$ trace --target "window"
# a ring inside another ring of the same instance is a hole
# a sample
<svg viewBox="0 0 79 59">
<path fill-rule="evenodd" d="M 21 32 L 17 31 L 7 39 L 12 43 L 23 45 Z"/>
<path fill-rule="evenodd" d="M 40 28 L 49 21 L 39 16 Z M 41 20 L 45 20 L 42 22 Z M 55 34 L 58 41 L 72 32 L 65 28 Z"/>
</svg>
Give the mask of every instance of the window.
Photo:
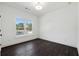
<svg viewBox="0 0 79 59">
<path fill-rule="evenodd" d="M 22 35 L 30 33 L 32 33 L 32 20 L 28 19 L 23 19 L 18 17 L 17 19 L 16 17 L 16 35 Z"/>
</svg>

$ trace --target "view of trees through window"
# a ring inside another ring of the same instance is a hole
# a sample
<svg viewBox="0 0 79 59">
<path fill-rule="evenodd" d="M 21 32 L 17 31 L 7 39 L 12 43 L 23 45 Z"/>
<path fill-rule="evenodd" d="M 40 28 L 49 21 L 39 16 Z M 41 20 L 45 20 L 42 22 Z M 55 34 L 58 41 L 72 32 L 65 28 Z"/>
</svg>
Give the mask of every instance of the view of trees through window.
<svg viewBox="0 0 79 59">
<path fill-rule="evenodd" d="M 32 33 L 32 20 L 28 19 L 16 18 L 16 35 L 21 35 L 25 34 Z"/>
</svg>

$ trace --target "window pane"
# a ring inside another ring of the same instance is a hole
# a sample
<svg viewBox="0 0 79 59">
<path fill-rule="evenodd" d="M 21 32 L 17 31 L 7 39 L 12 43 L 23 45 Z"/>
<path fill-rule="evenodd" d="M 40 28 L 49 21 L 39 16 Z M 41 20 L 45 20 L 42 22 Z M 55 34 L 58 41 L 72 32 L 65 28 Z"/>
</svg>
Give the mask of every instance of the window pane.
<svg viewBox="0 0 79 59">
<path fill-rule="evenodd" d="M 28 33 L 32 33 L 32 20 L 27 20 L 26 23 L 26 30 Z"/>
<path fill-rule="evenodd" d="M 20 35 L 24 34 L 24 23 L 25 21 L 21 18 L 16 18 L 16 35 Z"/>
</svg>

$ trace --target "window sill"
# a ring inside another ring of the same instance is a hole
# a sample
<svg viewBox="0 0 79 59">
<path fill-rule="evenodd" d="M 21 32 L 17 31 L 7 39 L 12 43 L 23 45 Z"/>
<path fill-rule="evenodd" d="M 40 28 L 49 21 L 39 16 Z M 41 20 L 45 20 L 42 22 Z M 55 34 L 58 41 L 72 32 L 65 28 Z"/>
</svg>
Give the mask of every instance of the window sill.
<svg viewBox="0 0 79 59">
<path fill-rule="evenodd" d="M 22 37 L 29 36 L 33 35 L 33 33 L 29 33 L 29 34 L 20 35 L 16 35 L 16 38 L 21 38 Z"/>
</svg>

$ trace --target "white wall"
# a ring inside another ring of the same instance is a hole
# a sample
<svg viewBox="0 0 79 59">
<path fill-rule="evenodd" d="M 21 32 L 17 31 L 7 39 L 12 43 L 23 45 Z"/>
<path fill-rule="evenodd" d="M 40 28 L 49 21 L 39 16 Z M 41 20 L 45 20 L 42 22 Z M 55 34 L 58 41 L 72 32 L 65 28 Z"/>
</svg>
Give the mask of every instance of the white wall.
<svg viewBox="0 0 79 59">
<path fill-rule="evenodd" d="M 77 13 L 78 17 L 78 23 L 77 21 L 78 28 L 77 37 L 78 41 L 77 42 L 78 53 L 79 55 L 79 2 L 78 5 L 78 15 Z"/>
<path fill-rule="evenodd" d="M 38 27 L 37 22 L 38 24 L 37 17 L 27 12 L 23 12 L 22 10 L 17 9 L 13 7 L 11 7 L 7 5 L 2 5 L 1 7 L 3 8 L 2 13 L 3 18 L 2 21 L 2 26 L 3 34 L 2 41 L 2 45 L 3 47 L 11 45 L 18 43 L 19 43 L 30 40 L 37 38 L 38 31 L 37 33 L 37 31 Z M 32 33 L 32 35 L 28 35 L 20 37 L 16 37 L 16 17 L 19 17 L 17 16 L 27 19 L 32 19 L 33 35 Z"/>
<path fill-rule="evenodd" d="M 1 33 L 0 34 L 2 34 L 2 10 L 3 10 L 1 6 L 1 2 L 0 4 L 0 17 L 1 15 L 0 21 L 0 25 Z M 2 44 L 2 37 L 0 37 L 0 44 Z M 3 46 L 0 46 L 0 50 L 1 52 L 1 47 Z"/>
<path fill-rule="evenodd" d="M 51 41 L 63 44 L 75 47 L 77 46 L 77 4 L 73 3 L 72 4 L 66 7 L 52 12 L 48 13 L 41 17 L 40 22 L 40 38 L 41 38 Z"/>
</svg>

